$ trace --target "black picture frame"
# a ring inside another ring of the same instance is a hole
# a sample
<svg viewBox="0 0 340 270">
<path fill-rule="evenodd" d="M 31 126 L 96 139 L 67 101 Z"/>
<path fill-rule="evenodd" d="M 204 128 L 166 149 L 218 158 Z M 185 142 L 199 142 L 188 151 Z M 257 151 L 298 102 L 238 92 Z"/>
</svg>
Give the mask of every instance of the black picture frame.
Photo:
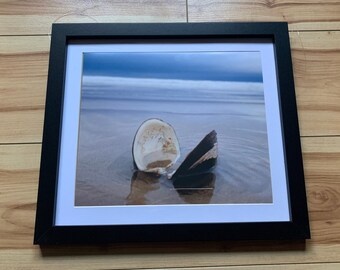
<svg viewBox="0 0 340 270">
<path fill-rule="evenodd" d="M 296 102 L 293 75 L 291 55 L 287 22 L 266 22 L 264 23 L 218 23 L 128 24 L 53 24 L 52 31 L 44 126 L 35 230 L 34 244 L 77 244 L 152 241 L 259 240 L 266 240 L 309 239 L 310 233 L 307 204 Z M 77 226 L 55 226 L 55 219 L 60 147 L 62 124 L 67 52 L 67 47 L 70 41 L 90 40 L 94 43 L 117 39 L 140 41 L 151 39 L 168 40 L 179 42 L 184 39 L 194 40 L 199 39 L 208 41 L 215 38 L 232 39 L 248 39 L 267 38 L 273 40 L 277 72 L 278 91 L 287 182 L 290 214 L 290 221 L 262 222 L 248 222 L 168 224 L 149 224 Z"/>
</svg>

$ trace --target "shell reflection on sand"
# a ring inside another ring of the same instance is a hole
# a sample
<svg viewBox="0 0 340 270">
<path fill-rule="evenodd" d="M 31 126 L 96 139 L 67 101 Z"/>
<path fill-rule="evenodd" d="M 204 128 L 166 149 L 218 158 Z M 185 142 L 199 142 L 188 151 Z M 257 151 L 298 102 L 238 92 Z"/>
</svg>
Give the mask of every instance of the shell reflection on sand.
<svg viewBox="0 0 340 270">
<path fill-rule="evenodd" d="M 146 194 L 151 191 L 152 191 L 156 190 L 160 188 L 160 183 L 159 181 L 160 175 L 150 173 L 146 173 L 141 171 L 135 171 L 132 176 L 131 181 L 131 188 L 130 193 L 127 198 L 127 204 L 134 205 L 143 205 L 147 204 Z"/>
<path fill-rule="evenodd" d="M 214 192 L 215 174 L 211 172 L 195 175 L 184 176 L 179 178 L 177 184 L 174 183 L 174 187 L 171 187 L 171 181 L 167 179 L 164 175 L 160 175 L 138 171 L 134 171 L 131 179 L 130 192 L 126 199 L 126 205 L 145 205 L 154 203 L 149 196 L 153 192 L 161 189 L 162 186 L 167 189 L 172 198 L 175 190 L 178 195 L 180 200 L 181 198 L 182 203 L 202 204 L 209 203 L 212 197 Z M 166 199 L 166 197 L 162 199 Z"/>
<path fill-rule="evenodd" d="M 215 179 L 216 177 L 214 173 L 208 172 L 209 173 L 204 173 L 197 175 L 192 175 L 181 177 L 177 179 L 178 181 L 174 183 L 176 190 L 180 196 L 185 202 L 193 204 L 208 204 L 213 196 L 215 184 Z"/>
</svg>

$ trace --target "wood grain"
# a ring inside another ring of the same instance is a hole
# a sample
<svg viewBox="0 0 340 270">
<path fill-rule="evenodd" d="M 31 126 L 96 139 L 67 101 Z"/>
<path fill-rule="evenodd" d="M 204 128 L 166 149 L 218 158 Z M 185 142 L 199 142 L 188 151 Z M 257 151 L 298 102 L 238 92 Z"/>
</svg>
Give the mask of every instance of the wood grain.
<svg viewBox="0 0 340 270">
<path fill-rule="evenodd" d="M 256 0 L 252 1 L 246 0 L 224 1 L 203 0 L 188 0 L 188 18 L 189 22 L 202 22 L 251 21 L 288 21 L 290 30 L 340 30 L 340 4 L 338 0 L 328 1 L 324 1 L 312 0 L 307 2 L 301 0 L 297 1 L 289 0 Z"/>
<path fill-rule="evenodd" d="M 88 246 L 46 247 L 41 250 L 37 247 L 32 246 L 40 154 L 40 144 L 14 145 L 0 145 L 0 184 L 1 188 L 0 205 L 0 260 L 8 266 L 15 264 L 18 268 L 23 267 L 40 269 L 47 266 L 52 269 L 63 266 L 74 269 L 108 268 L 113 269 L 186 267 L 256 265 L 304 263 L 340 262 L 340 188 L 338 184 L 340 179 L 340 137 L 302 138 L 302 144 L 312 232 L 312 239 L 303 244 L 302 242 L 236 242 L 162 243 L 122 244 L 103 246 Z"/>
<path fill-rule="evenodd" d="M 173 270 L 177 270 L 181 269 L 186 270 L 196 270 L 200 269 L 205 270 L 227 270 L 231 269 L 240 270 L 254 270 L 261 269 L 268 270 L 266 269 L 283 270 L 304 270 L 308 268 L 310 270 L 324 269 L 325 270 L 337 270 L 340 268 L 340 264 L 336 263 L 330 263 L 326 264 L 293 264 L 271 265 L 263 265 L 241 266 L 231 266 L 209 267 L 203 267 L 196 268 L 198 267 L 180 268 L 170 268 Z"/>
<path fill-rule="evenodd" d="M 230 266 L 212 267 L 208 267 L 198 268 L 194 267 L 184 268 L 170 268 L 173 270 L 177 270 L 181 269 L 188 270 L 195 270 L 199 269 L 208 270 L 227 270 L 231 269 L 240 270 L 253 270 L 262 269 L 266 270 L 268 269 L 283 270 L 287 269 L 288 270 L 298 270 L 307 269 L 307 268 L 311 270 L 321 269 L 330 270 L 337 270 L 340 268 L 340 264 L 336 263 L 330 263 L 328 264 L 293 264 L 271 265 L 263 265 L 241 266 Z"/>
<path fill-rule="evenodd" d="M 51 24 L 55 22 L 58 23 L 75 23 L 120 22 L 186 22 L 186 0 L 174 0 L 170 1 L 164 0 L 125 0 L 127 1 L 115 0 L 83 1 L 59 0 L 35 0 L 24 1 L 18 0 L 0 1 L 0 35 L 25 35 L 50 34 L 51 30 Z"/>
<path fill-rule="evenodd" d="M 174 267 L 184 269 L 214 269 L 213 266 L 223 266 L 216 269 L 295 269 L 299 270 L 304 269 L 337 269 L 338 263 L 314 263 L 315 259 L 322 259 L 312 257 L 313 252 L 324 255 L 324 260 L 327 260 L 327 255 L 332 254 L 337 251 L 323 246 L 319 246 L 311 251 L 311 255 L 302 259 L 311 259 L 307 263 L 299 265 L 301 262 L 297 261 L 307 252 L 297 252 L 293 250 L 285 252 L 258 252 L 254 250 L 247 253 L 233 252 L 226 251 L 181 253 L 181 249 L 178 253 L 169 253 L 163 250 L 163 254 L 148 253 L 130 254 L 118 254 L 105 247 L 101 248 L 87 247 L 87 252 L 70 252 L 69 248 L 65 248 L 63 254 L 46 255 L 37 248 L 31 249 L 14 249 L 0 250 L 0 259 L 4 269 L 48 269 L 52 270 L 65 269 L 77 269 L 81 270 L 92 269 L 173 269 Z M 285 260 L 289 261 L 291 257 L 293 262 L 281 263 Z M 255 265 L 260 261 L 264 262 L 263 264 Z M 278 263 L 274 264 L 278 258 L 281 258 Z M 83 250 L 82 246 L 78 249 Z"/>
<path fill-rule="evenodd" d="M 19 37 L 0 37 L 0 61 L 7 65 L 0 65 L 0 143 L 41 142 L 41 135 L 42 129 L 47 76 L 48 59 L 50 40 L 47 36 L 23 36 Z M 335 135 L 340 134 L 340 94 L 338 90 L 340 86 L 340 32 L 291 32 L 290 35 L 292 47 L 293 63 L 299 113 L 301 134 L 307 136 Z"/>
<path fill-rule="evenodd" d="M 41 142 L 44 109 L 46 88 L 49 50 L 50 38 L 46 36 L 32 37 L 21 36 L 23 37 L 0 37 L 0 63 L 5 63 L 0 65 L 0 143 L 23 142 Z"/>
<path fill-rule="evenodd" d="M 292 46 L 293 65 L 299 116 L 301 134 L 305 136 L 340 135 L 340 93 L 338 90 L 340 86 L 340 32 L 331 32 L 312 32 L 304 33 L 294 32 L 290 33 L 291 46 Z"/>
<path fill-rule="evenodd" d="M 186 22 L 186 1 L 182 0 L 170 1 L 163 0 L 153 1 L 138 1 L 134 0 L 124 1 L 117 0 L 113 1 L 103 0 L 94 2 L 88 1 L 51 0 L 47 1 L 3 1 L 0 5 L 0 35 L 19 35 L 46 34 L 50 33 L 50 25 L 54 22 L 163 22 Z M 214 21 L 289 21 L 291 30 L 340 30 L 340 20 L 338 15 L 340 11 L 339 1 L 331 0 L 322 2 L 315 0 L 307 2 L 301 1 L 267 1 L 259 0 L 251 1 L 247 0 L 235 1 L 189 0 L 188 5 L 189 22 Z"/>
<path fill-rule="evenodd" d="M 11 247 L 21 247 L 26 241 L 26 245 L 31 242 L 35 217 L 34 216 L 36 201 L 38 177 L 38 172 L 40 157 L 40 145 L 4 145 L 0 147 L 0 184 L 1 188 L 0 205 L 0 236 L 1 248 L 5 242 Z"/>
<path fill-rule="evenodd" d="M 227 1 L 205 0 L 100 0 L 96 1 L 44 0 L 5 0 L 0 2 L 0 195 L 0 269 L 186 269 L 190 270 L 205 269 L 215 270 L 228 269 L 250 270 L 265 269 L 313 270 L 322 269 L 331 270 L 340 269 L 340 75 L 340 0 L 319 1 L 267 0 L 235 0 Z M 37 193 L 43 119 L 51 26 L 51 22 L 186 22 L 188 17 L 190 22 L 235 21 L 289 21 L 300 128 L 302 136 L 302 144 L 312 236 L 307 242 L 225 242 L 120 244 L 99 246 L 68 246 L 40 248 L 32 245 Z"/>
<path fill-rule="evenodd" d="M 304 166 L 307 188 L 308 201 L 313 241 L 320 243 L 333 243 L 340 244 L 340 165 L 340 137 L 317 137 L 313 138 L 303 138 L 302 143 Z"/>
</svg>

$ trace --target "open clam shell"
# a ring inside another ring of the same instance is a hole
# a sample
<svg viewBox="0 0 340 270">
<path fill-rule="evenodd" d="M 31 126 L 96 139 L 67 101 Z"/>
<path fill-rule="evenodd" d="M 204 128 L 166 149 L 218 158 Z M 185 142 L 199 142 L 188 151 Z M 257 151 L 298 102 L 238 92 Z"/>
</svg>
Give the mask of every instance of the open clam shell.
<svg viewBox="0 0 340 270">
<path fill-rule="evenodd" d="M 142 123 L 137 131 L 134 139 L 132 153 L 135 166 L 141 171 L 153 173 L 162 174 L 166 172 L 166 169 L 173 165 L 177 161 L 180 156 L 180 146 L 175 132 L 171 125 L 159 119 L 149 119 Z"/>
</svg>

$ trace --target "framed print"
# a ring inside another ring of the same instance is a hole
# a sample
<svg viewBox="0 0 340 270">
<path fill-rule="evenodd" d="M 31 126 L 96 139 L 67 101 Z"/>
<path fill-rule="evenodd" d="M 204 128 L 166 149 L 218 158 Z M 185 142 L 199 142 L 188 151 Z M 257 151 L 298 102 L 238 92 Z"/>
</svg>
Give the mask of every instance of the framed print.
<svg viewBox="0 0 340 270">
<path fill-rule="evenodd" d="M 310 237 L 305 187 L 287 23 L 207 23 L 199 24 L 53 24 L 47 92 L 34 244 L 127 242 L 132 241 L 175 241 L 253 239 L 305 239 Z"/>
</svg>

